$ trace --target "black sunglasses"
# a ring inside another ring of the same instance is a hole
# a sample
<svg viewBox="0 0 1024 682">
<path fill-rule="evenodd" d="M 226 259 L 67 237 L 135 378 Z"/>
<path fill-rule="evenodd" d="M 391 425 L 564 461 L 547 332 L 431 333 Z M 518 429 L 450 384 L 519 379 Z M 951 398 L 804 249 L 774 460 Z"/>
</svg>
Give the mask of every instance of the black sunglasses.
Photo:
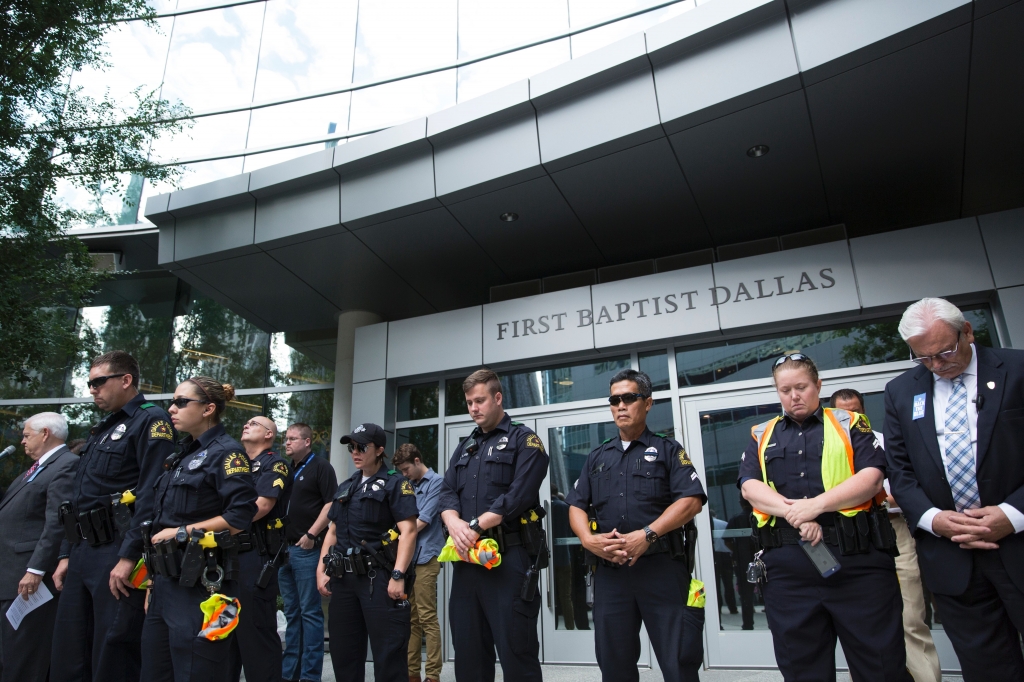
<svg viewBox="0 0 1024 682">
<path fill-rule="evenodd" d="M 779 357 L 775 362 L 773 366 L 773 371 L 783 364 L 788 360 L 797 361 L 801 361 L 807 359 L 807 356 L 801 353 L 794 353 Z"/>
<path fill-rule="evenodd" d="M 349 453 L 358 452 L 365 452 L 369 444 L 349 443 L 348 448 Z"/>
<path fill-rule="evenodd" d="M 184 409 L 191 402 L 204 403 L 208 402 L 204 400 L 194 399 L 184 397 L 179 397 L 171 400 L 170 404 L 180 409 Z"/>
<path fill-rule="evenodd" d="M 609 404 L 616 407 L 621 402 L 626 405 L 630 405 L 639 400 L 645 399 L 649 396 L 638 393 L 626 393 L 622 394 L 609 396 Z"/>
<path fill-rule="evenodd" d="M 91 389 L 97 389 L 106 383 L 109 379 L 114 378 L 122 377 L 129 373 L 121 373 L 103 376 L 99 376 L 86 382 L 87 387 Z"/>
</svg>

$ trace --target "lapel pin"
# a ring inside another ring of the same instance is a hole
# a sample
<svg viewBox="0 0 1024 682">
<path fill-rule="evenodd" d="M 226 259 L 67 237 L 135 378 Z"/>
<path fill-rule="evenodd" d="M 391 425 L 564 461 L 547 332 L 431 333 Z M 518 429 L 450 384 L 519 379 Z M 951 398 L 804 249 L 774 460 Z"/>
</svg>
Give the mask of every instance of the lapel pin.
<svg viewBox="0 0 1024 682">
<path fill-rule="evenodd" d="M 994 381 L 991 381 L 987 382 L 987 387 L 991 390 L 993 390 L 995 387 L 995 383 Z"/>
</svg>

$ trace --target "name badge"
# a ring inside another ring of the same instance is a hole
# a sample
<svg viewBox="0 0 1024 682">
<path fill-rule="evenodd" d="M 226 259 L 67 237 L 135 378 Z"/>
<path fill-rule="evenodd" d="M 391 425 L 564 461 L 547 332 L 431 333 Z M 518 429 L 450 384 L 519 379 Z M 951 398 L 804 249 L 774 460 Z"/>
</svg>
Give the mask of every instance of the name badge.
<svg viewBox="0 0 1024 682">
<path fill-rule="evenodd" d="M 913 411 L 912 419 L 917 420 L 922 418 L 925 416 L 926 408 L 926 394 L 922 393 L 914 396 Z"/>
</svg>

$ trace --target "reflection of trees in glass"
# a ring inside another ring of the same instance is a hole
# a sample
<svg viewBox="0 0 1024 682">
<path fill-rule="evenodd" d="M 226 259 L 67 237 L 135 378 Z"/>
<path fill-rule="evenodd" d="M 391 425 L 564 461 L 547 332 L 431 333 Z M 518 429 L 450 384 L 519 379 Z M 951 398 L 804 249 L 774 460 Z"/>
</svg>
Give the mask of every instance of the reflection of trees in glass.
<svg viewBox="0 0 1024 682">
<path fill-rule="evenodd" d="M 68 362 L 67 350 L 64 346 L 51 344 L 46 353 L 45 361 L 40 363 L 28 371 L 18 380 L 9 375 L 4 375 L 0 380 L 0 399 L 60 397 L 62 393 Z M 47 328 L 63 327 L 67 329 L 73 328 L 77 312 L 76 308 L 51 308 L 41 312 L 35 322 L 45 318 Z"/>
<path fill-rule="evenodd" d="M 271 386 L 283 386 L 307 384 L 334 384 L 334 369 L 292 347 L 286 345 L 284 340 L 285 334 L 275 334 L 271 339 L 272 351 L 270 355 L 269 377 Z M 275 356 L 281 346 L 287 349 L 288 358 L 286 363 L 279 365 Z"/>
<path fill-rule="evenodd" d="M 330 435 L 333 416 L 333 390 L 315 390 L 289 393 L 271 393 L 266 396 L 266 415 L 276 423 L 279 429 L 278 446 L 283 454 L 283 439 L 287 426 L 293 423 L 302 422 L 309 424 L 313 432 L 312 441 L 312 450 L 328 457 L 331 449 Z"/>
<path fill-rule="evenodd" d="M 833 333 L 839 336 L 847 336 L 853 340 L 841 350 L 842 366 L 846 367 L 904 360 L 909 359 L 909 348 L 898 333 L 899 319 L 888 321 L 865 325 L 860 328 L 837 330 Z M 976 343 L 985 346 L 992 347 L 992 340 L 987 312 L 983 310 L 964 311 L 964 316 L 972 326 Z"/>
<path fill-rule="evenodd" d="M 399 421 L 432 418 L 436 418 L 438 414 L 438 385 L 435 381 L 430 383 L 412 386 L 403 386 L 398 389 L 398 417 Z"/>
<path fill-rule="evenodd" d="M 396 443 L 394 447 L 389 449 L 389 457 L 398 446 L 407 443 L 413 443 L 420 451 L 423 463 L 437 471 L 438 467 L 438 430 L 436 426 L 423 426 L 417 427 L 398 429 L 396 436 Z"/>
<path fill-rule="evenodd" d="M 170 357 L 169 374 L 176 383 L 195 375 L 207 375 L 240 388 L 263 387 L 266 378 L 269 335 L 212 300 L 201 296 L 195 296 L 189 313 L 175 319 L 174 349 Z M 169 381 L 167 393 L 174 390 Z"/>
</svg>

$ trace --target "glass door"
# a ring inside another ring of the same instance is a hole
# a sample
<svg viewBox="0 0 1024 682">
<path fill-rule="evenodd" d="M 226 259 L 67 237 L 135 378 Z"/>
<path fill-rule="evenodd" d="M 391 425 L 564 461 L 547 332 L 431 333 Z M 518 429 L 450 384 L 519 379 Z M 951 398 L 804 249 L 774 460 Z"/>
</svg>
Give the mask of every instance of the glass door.
<svg viewBox="0 0 1024 682">
<path fill-rule="evenodd" d="M 583 547 L 569 526 L 569 506 L 565 501 L 579 476 L 590 452 L 605 440 L 618 434 L 608 408 L 569 415 L 538 419 L 536 431 L 543 441 L 550 457 L 549 474 L 541 490 L 541 500 L 547 512 L 546 525 L 551 556 L 549 569 L 544 572 L 542 584 L 544 590 L 541 614 L 544 663 L 581 664 L 596 664 L 592 610 L 586 605 L 584 576 L 585 572 Z M 641 655 L 639 665 L 646 668 L 651 662 L 648 634 L 644 629 L 641 633 Z"/>
</svg>

